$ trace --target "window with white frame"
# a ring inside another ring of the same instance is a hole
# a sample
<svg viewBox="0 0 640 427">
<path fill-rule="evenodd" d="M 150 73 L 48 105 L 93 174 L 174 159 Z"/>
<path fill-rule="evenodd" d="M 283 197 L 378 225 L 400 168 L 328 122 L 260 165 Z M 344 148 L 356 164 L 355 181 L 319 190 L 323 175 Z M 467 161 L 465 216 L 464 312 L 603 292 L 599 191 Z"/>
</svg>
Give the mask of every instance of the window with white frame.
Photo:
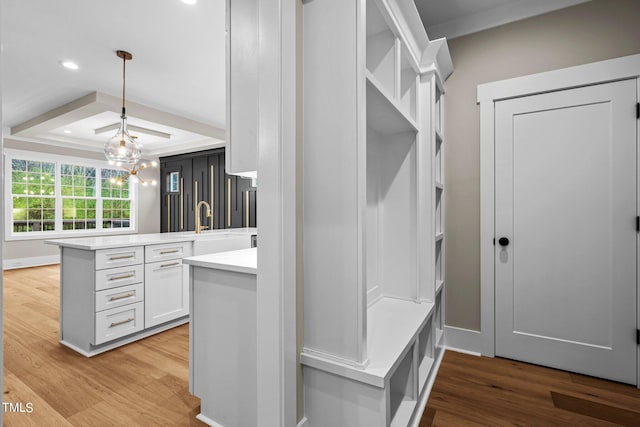
<svg viewBox="0 0 640 427">
<path fill-rule="evenodd" d="M 13 232 L 19 233 L 33 231 L 55 231 L 55 163 L 23 159 L 11 159 L 11 183 Z"/>
<path fill-rule="evenodd" d="M 129 182 L 121 179 L 128 172 L 115 169 L 106 162 L 14 150 L 6 150 L 6 166 L 5 193 L 9 196 L 5 214 L 7 239 L 36 238 L 47 238 L 74 235 L 136 231 L 135 216 L 135 188 L 129 186 Z"/>
<path fill-rule="evenodd" d="M 131 204 L 129 186 L 129 181 L 123 180 L 123 176 L 127 173 L 123 171 L 110 169 L 103 169 L 101 175 L 101 190 L 103 214 L 103 220 L 102 224 L 103 228 L 124 228 L 129 227 L 131 208 Z"/>
<path fill-rule="evenodd" d="M 96 168 L 70 164 L 61 164 L 60 169 L 60 185 L 62 204 L 62 226 L 63 230 L 84 230 L 96 228 L 96 218 L 97 199 L 96 190 Z"/>
</svg>

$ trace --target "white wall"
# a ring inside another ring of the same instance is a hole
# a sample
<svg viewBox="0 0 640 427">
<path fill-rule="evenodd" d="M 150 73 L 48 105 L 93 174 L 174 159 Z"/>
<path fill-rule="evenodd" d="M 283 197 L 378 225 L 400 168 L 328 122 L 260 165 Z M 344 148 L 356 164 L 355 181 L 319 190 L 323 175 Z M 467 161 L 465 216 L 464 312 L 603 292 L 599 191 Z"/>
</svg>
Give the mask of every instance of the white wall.
<svg viewBox="0 0 640 427">
<path fill-rule="evenodd" d="M 153 233 L 160 232 L 160 187 L 140 187 L 138 193 L 138 233 Z M 58 255 L 58 247 L 45 244 L 44 240 L 36 239 L 37 240 L 3 241 L 3 260 L 10 260 Z M 60 155 L 100 160 L 105 160 L 104 155 L 99 152 L 84 151 L 49 145 L 31 143 L 4 138 L 4 148 L 15 149 Z M 144 171 L 144 176 L 159 181 L 159 168 Z"/>
</svg>

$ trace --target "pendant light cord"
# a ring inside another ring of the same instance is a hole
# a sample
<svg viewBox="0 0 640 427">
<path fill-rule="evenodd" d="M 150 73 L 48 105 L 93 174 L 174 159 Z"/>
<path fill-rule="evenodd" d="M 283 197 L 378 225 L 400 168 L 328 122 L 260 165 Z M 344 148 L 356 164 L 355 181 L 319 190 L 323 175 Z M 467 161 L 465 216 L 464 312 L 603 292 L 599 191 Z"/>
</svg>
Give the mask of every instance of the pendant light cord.
<svg viewBox="0 0 640 427">
<path fill-rule="evenodd" d="M 123 56 L 123 78 L 122 99 L 122 118 L 124 119 L 126 115 L 125 114 L 125 94 L 126 74 L 126 58 L 127 57 Z"/>
</svg>

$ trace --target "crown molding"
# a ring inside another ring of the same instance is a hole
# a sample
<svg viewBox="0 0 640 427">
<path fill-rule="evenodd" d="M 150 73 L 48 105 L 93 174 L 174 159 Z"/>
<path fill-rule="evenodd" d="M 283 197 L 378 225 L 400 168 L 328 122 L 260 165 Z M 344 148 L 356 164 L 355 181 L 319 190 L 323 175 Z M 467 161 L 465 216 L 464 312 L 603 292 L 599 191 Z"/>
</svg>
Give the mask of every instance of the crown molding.
<svg viewBox="0 0 640 427">
<path fill-rule="evenodd" d="M 528 18 L 583 3 L 591 0 L 519 0 L 473 14 L 464 16 L 447 22 L 427 27 L 427 33 L 430 38 L 440 38 L 444 37 L 451 39 Z"/>
</svg>

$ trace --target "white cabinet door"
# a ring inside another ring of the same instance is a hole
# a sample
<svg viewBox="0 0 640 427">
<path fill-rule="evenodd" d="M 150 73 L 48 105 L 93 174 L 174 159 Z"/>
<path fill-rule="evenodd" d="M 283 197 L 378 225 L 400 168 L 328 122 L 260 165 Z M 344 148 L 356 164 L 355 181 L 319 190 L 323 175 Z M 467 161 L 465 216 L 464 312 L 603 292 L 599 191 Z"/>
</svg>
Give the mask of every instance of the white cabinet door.
<svg viewBox="0 0 640 427">
<path fill-rule="evenodd" d="M 634 109 L 636 102 L 636 80 L 628 80 L 496 102 L 496 164 L 495 168 L 496 238 L 495 256 L 496 304 L 496 355 L 632 384 L 636 383 L 636 221 L 636 120 Z"/>
<path fill-rule="evenodd" d="M 226 8 L 227 12 L 227 102 L 226 151 L 225 156 L 227 173 L 234 174 L 257 170 L 258 126 L 258 104 L 257 100 L 258 86 L 258 4 L 257 0 L 227 0 Z"/>
<path fill-rule="evenodd" d="M 145 264 L 145 328 L 149 328 L 172 320 L 189 314 L 188 266 L 182 264 L 182 259 L 176 259 L 165 261 Z"/>
</svg>

